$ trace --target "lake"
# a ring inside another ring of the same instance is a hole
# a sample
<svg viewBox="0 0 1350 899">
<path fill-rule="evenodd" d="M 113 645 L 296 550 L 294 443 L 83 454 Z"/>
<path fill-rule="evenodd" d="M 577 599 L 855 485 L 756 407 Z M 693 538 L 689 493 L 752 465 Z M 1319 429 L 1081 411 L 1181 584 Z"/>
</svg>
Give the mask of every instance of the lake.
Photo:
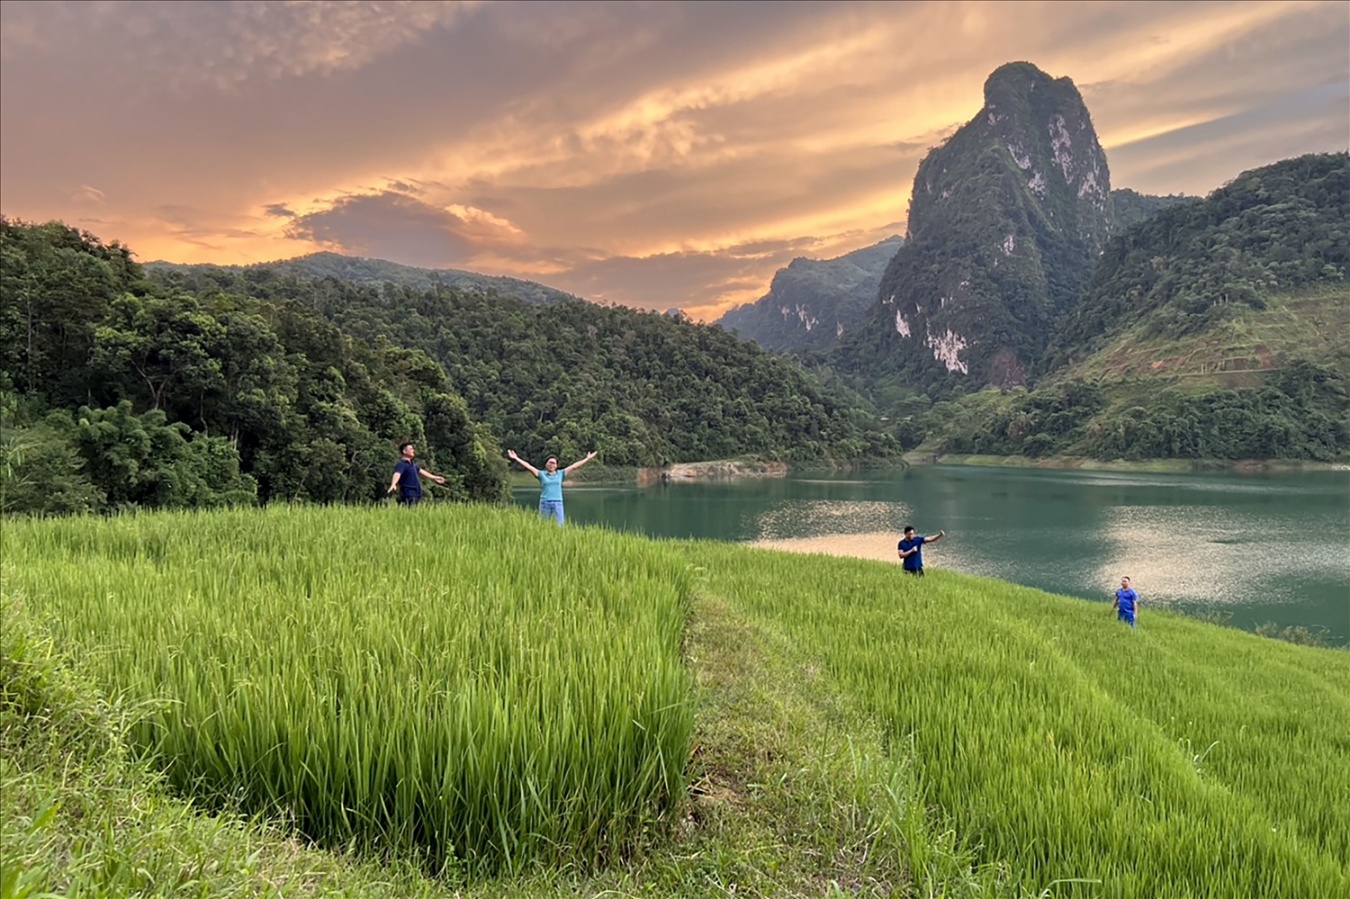
<svg viewBox="0 0 1350 899">
<path fill-rule="evenodd" d="M 925 465 L 892 471 L 666 484 L 649 488 L 572 485 L 565 490 L 567 520 L 660 537 L 694 537 L 896 562 L 896 543 L 905 524 L 913 524 L 922 535 L 945 529 L 948 537 L 924 551 L 925 567 L 987 576 L 1108 603 L 1122 575 L 1130 575 L 1142 598 L 1141 623 L 1152 605 L 1192 613 L 1231 615 L 1229 624 L 1250 630 L 1264 623 L 1326 630 L 1335 644 L 1350 644 L 1350 472 L 1157 474 Z M 537 502 L 537 487 L 513 491 L 516 502 L 532 508 Z"/>
</svg>

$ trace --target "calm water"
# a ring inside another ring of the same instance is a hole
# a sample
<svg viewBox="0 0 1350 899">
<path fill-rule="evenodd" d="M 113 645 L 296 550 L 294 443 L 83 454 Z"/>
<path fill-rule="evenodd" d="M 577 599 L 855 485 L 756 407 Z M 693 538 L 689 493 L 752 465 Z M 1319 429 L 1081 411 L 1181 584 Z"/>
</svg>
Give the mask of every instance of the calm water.
<svg viewBox="0 0 1350 899">
<path fill-rule="evenodd" d="M 1326 629 L 1337 644 L 1350 643 L 1350 472 L 1172 475 L 932 466 L 918 466 L 901 471 L 841 476 L 801 476 L 632 488 L 571 486 L 565 492 L 568 521 L 595 524 L 661 537 L 699 537 L 895 562 L 895 544 L 904 525 L 912 523 L 922 534 L 946 529 L 948 538 L 924 551 L 925 565 L 992 577 L 1106 602 L 1122 574 L 1131 576 L 1145 603 L 1186 611 L 1230 612 L 1232 625 L 1249 629 L 1266 622 Z M 536 488 L 514 493 L 520 505 L 535 506 Z"/>
</svg>

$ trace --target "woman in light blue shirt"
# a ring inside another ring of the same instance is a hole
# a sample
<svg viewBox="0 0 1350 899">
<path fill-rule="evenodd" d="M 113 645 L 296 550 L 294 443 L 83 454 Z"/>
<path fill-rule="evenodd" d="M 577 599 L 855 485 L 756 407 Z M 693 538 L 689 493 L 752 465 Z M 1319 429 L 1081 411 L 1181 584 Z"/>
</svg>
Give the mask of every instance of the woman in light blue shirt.
<svg viewBox="0 0 1350 899">
<path fill-rule="evenodd" d="M 547 459 L 543 470 L 538 469 L 518 456 L 514 450 L 508 450 L 508 457 L 527 470 L 540 481 L 541 487 L 539 510 L 541 516 L 554 519 L 561 526 L 564 522 L 564 513 L 562 491 L 562 482 L 568 472 L 576 470 L 596 457 L 597 451 L 592 451 L 583 458 L 562 469 L 558 469 L 558 459 L 552 456 Z"/>
</svg>

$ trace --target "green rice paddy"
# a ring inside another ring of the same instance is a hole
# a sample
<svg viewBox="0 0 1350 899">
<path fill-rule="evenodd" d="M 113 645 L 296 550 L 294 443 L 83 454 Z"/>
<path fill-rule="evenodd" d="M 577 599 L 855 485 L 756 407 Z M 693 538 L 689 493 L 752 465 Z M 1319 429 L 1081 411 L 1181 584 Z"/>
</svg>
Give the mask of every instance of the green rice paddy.
<svg viewBox="0 0 1350 899">
<path fill-rule="evenodd" d="M 877 798 L 866 827 L 893 834 L 896 893 L 919 895 L 922 841 L 954 838 L 971 865 L 1004 872 L 1000 894 L 1075 896 L 1350 896 L 1350 652 L 1285 644 L 1145 608 L 1136 633 L 1114 622 L 1107 606 L 938 570 L 921 580 L 901 577 L 895 565 L 700 542 L 655 541 L 588 528 L 558 528 L 520 510 L 441 506 L 415 509 L 281 509 L 4 523 L 4 592 L 23 597 L 24 615 L 107 692 L 141 708 L 129 736 L 181 793 L 208 807 L 259 813 L 321 844 L 474 878 L 555 866 L 596 871 L 624 865 L 636 849 L 679 856 L 700 715 L 708 714 L 682 651 L 690 621 L 712 606 L 787 645 L 811 672 L 810 689 L 859 718 L 879 740 L 836 735 L 854 756 L 851 788 Z M 932 828 L 914 826 L 915 800 Z M 792 895 L 829 895 L 819 884 Z"/>
</svg>

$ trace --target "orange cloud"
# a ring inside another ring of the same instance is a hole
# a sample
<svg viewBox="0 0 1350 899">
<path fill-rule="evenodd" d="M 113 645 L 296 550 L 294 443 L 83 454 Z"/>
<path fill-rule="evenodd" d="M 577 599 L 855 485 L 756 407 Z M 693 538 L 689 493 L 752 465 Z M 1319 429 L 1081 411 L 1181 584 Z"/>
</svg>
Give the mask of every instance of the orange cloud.
<svg viewBox="0 0 1350 899">
<path fill-rule="evenodd" d="M 404 262 L 538 278 L 574 292 L 645 308 L 679 306 L 698 319 L 762 295 L 775 269 L 796 254 L 839 255 L 903 229 L 914 171 L 925 152 L 980 109 L 986 74 L 1009 59 L 1026 59 L 1080 84 L 1109 155 L 1114 184 L 1151 192 L 1203 193 L 1272 155 L 1345 147 L 1350 33 L 1343 2 L 1160 4 L 967 3 L 671 4 L 103 4 L 81 7 L 7 0 L 0 35 L 1 170 L 6 215 L 96 223 L 100 237 L 125 241 L 143 258 L 245 263 L 287 257 L 325 247 Z"/>
</svg>

